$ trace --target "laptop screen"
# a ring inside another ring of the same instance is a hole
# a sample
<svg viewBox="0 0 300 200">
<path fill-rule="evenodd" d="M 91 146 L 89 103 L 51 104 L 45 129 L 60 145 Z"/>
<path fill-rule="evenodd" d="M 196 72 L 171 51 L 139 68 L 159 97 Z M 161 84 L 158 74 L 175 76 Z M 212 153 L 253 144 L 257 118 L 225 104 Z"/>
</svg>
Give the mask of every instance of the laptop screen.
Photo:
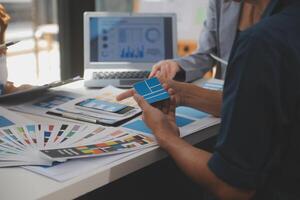
<svg viewBox="0 0 300 200">
<path fill-rule="evenodd" d="M 89 63 L 106 62 L 135 62 L 152 63 L 166 59 L 170 59 L 174 57 L 173 52 L 173 27 L 172 17 L 164 16 L 136 16 L 92 16 L 88 19 L 89 29 Z"/>
</svg>

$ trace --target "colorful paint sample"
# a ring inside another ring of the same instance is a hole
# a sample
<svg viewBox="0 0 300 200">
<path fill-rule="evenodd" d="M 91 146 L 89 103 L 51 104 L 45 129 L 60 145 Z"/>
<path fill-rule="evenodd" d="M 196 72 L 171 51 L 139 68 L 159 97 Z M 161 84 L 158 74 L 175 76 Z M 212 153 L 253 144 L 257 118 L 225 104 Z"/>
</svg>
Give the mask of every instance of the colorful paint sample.
<svg viewBox="0 0 300 200">
<path fill-rule="evenodd" d="M 148 145 L 154 144 L 154 140 L 152 138 L 139 134 L 137 135 L 128 135 L 127 137 L 121 138 L 119 140 L 103 142 L 101 143 L 90 145 L 66 148 L 57 149 L 41 150 L 41 152 L 42 152 L 50 157 L 54 158 L 67 158 L 86 157 L 116 153 L 133 150 L 136 148 L 143 146 Z"/>
</svg>

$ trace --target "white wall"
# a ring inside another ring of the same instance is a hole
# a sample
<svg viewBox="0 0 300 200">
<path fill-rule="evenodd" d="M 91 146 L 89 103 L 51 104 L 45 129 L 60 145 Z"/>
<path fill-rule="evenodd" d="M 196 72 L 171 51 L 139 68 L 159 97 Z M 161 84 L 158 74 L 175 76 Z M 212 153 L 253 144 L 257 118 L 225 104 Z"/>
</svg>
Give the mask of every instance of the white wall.
<svg viewBox="0 0 300 200">
<path fill-rule="evenodd" d="M 206 14 L 206 9 L 208 5 L 208 0 L 139 0 L 138 3 L 139 7 L 138 8 L 138 12 L 145 12 L 162 13 L 160 12 L 177 13 L 177 17 L 178 39 L 188 39 L 197 40 L 199 36 L 201 30 L 202 24 L 205 18 Z"/>
</svg>

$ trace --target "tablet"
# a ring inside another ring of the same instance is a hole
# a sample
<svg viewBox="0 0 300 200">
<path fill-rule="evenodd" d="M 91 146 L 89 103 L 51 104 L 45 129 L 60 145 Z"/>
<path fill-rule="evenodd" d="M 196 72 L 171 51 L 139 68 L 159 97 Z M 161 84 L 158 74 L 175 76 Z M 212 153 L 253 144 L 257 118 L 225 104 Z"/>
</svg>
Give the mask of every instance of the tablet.
<svg viewBox="0 0 300 200">
<path fill-rule="evenodd" d="M 37 94 L 46 92 L 48 89 L 60 86 L 73 82 L 80 80 L 82 80 L 83 79 L 79 77 L 75 77 L 73 78 L 61 81 L 57 81 L 47 84 L 40 86 L 33 86 L 27 89 L 18 91 L 15 92 L 2 95 L 0 95 L 0 102 L 6 102 L 11 100 L 15 100 L 16 98 L 20 98 L 32 96 Z"/>
</svg>

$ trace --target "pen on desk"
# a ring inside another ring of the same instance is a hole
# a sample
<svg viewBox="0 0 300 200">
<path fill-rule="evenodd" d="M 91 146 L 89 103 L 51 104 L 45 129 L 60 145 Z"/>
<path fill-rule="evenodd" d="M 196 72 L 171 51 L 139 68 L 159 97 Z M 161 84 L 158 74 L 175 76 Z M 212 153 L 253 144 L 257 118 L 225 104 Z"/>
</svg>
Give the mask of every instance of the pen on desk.
<svg viewBox="0 0 300 200">
<path fill-rule="evenodd" d="M 223 64 L 228 65 L 228 62 L 215 55 L 211 53 L 209 55 L 215 60 Z"/>
<path fill-rule="evenodd" d="M 13 45 L 21 41 L 10 41 L 12 42 L 8 42 L 0 45 L 0 49 L 3 49 Z"/>
<path fill-rule="evenodd" d="M 47 110 L 47 114 L 54 115 L 56 116 L 70 119 L 82 121 L 96 124 L 99 124 L 99 121 L 95 119 L 91 119 L 83 117 L 72 115 L 74 114 L 66 113 L 59 113 L 48 111 Z"/>
<path fill-rule="evenodd" d="M 97 124 L 97 120 L 95 119 L 90 119 L 85 117 L 77 116 L 67 113 L 62 113 L 62 117 L 63 117 L 76 120 L 83 121 L 91 123 Z"/>
</svg>

